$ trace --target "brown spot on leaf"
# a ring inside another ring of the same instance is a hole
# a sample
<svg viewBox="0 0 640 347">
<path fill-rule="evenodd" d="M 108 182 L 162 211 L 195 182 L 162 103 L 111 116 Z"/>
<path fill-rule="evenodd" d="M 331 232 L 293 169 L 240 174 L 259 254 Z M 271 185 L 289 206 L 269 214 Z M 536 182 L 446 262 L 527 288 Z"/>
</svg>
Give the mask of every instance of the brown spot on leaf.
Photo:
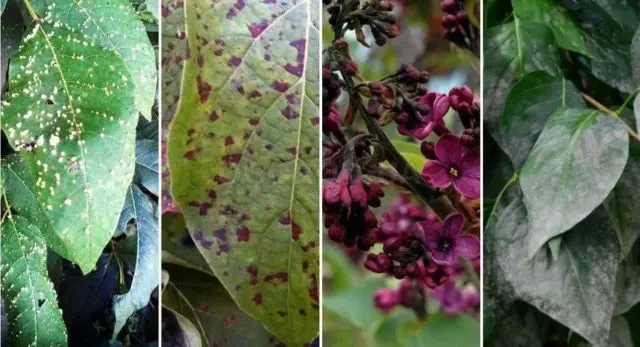
<svg viewBox="0 0 640 347">
<path fill-rule="evenodd" d="M 264 282 L 276 283 L 279 281 L 284 282 L 282 283 L 287 282 L 288 278 L 288 273 L 286 272 L 277 272 L 279 273 L 270 274 L 264 277 Z"/>
<path fill-rule="evenodd" d="M 252 301 L 257 305 L 263 305 L 263 297 L 262 293 L 256 293 L 253 298 Z"/>
<path fill-rule="evenodd" d="M 251 282 L 249 282 L 253 285 L 256 285 L 258 282 L 258 270 L 256 266 L 254 265 L 249 265 L 247 268 L 247 272 L 248 272 L 251 279 Z"/>
<path fill-rule="evenodd" d="M 282 93 L 286 92 L 289 88 L 289 84 L 286 82 L 282 80 L 277 80 L 272 83 L 272 88 Z"/>
<path fill-rule="evenodd" d="M 202 78 L 199 74 L 197 77 L 198 91 L 198 93 L 200 97 L 200 102 L 203 103 L 208 99 L 212 90 L 212 86 L 206 82 L 202 80 Z"/>
<path fill-rule="evenodd" d="M 244 227 L 245 228 L 239 228 L 236 230 L 237 238 L 238 242 L 248 242 L 250 237 L 250 232 L 248 228 Z"/>
<path fill-rule="evenodd" d="M 231 67 L 236 67 L 240 65 L 242 61 L 241 58 L 240 58 L 236 56 L 232 56 L 228 61 L 228 65 Z"/>
<path fill-rule="evenodd" d="M 230 136 L 226 136 L 225 139 L 225 146 L 229 146 L 234 144 L 234 141 L 232 137 Z"/>
<path fill-rule="evenodd" d="M 253 38 L 260 36 L 263 31 L 268 27 L 268 22 L 266 19 L 262 19 L 259 23 L 251 23 L 248 27 L 251 34 Z"/>
<path fill-rule="evenodd" d="M 293 240 L 297 240 L 299 239 L 299 235 L 303 232 L 302 228 L 294 222 L 292 222 L 291 232 L 292 234 L 292 238 Z"/>
<path fill-rule="evenodd" d="M 227 178 L 219 175 L 217 175 L 214 177 L 214 181 L 219 184 L 224 184 L 230 181 L 231 180 Z"/>
</svg>

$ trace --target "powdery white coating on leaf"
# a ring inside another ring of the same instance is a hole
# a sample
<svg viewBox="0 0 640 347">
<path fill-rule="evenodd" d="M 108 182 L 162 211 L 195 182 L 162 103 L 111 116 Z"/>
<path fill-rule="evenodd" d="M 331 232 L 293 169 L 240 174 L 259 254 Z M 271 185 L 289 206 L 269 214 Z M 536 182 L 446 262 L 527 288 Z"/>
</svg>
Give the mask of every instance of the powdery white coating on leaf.
<svg viewBox="0 0 640 347">
<path fill-rule="evenodd" d="M 260 321 L 278 338 L 289 345 L 301 345 L 310 342 L 318 333 L 318 308 L 320 275 L 318 271 L 319 129 L 319 3 L 315 0 L 298 1 L 228 0 L 215 2 L 196 0 L 185 3 L 190 58 L 186 62 L 179 110 L 171 125 L 168 149 L 173 195 L 182 210 L 195 242 L 220 280 L 240 307 Z"/>
<path fill-rule="evenodd" d="M 0 272 L 2 297 L 6 305 L 12 344 L 18 346 L 67 346 L 66 330 L 62 316 L 62 311 L 58 308 L 57 297 L 52 284 L 49 280 L 47 270 L 47 250 L 45 241 L 37 228 L 23 217 L 10 215 L 3 219 L 0 244 L 1 244 L 2 262 L 0 266 Z"/>
<path fill-rule="evenodd" d="M 129 73 L 135 88 L 135 106 L 142 115 L 151 121 L 151 111 L 156 93 L 157 74 L 155 53 L 147 35 L 145 28 L 128 0 L 47 0 L 47 15 L 54 24 L 63 24 L 85 34 L 89 40 L 116 53 L 123 62 Z"/>
<path fill-rule="evenodd" d="M 631 44 L 631 62 L 633 75 L 636 87 L 640 87 L 640 26 L 635 34 Z M 638 119 L 638 127 L 640 130 L 640 116 L 637 114 L 640 113 L 640 106 L 636 106 L 636 119 Z M 637 103 L 640 103 L 639 99 L 635 99 Z"/>
<path fill-rule="evenodd" d="M 20 52 L 11 62 L 9 77 L 12 82 L 9 90 L 5 93 L 2 110 L 3 126 L 11 145 L 18 151 L 25 168 L 14 178 L 22 184 L 21 191 L 29 192 L 25 196 L 7 189 L 7 195 L 25 203 L 22 208 L 30 214 L 22 214 L 38 227 L 54 251 L 80 266 L 85 274 L 91 270 L 115 228 L 126 191 L 133 175 L 135 129 L 138 115 L 134 105 L 134 90 L 129 73 L 118 55 L 99 46 L 89 37 L 59 22 L 54 22 L 47 14 L 40 23 L 27 30 Z"/>
<path fill-rule="evenodd" d="M 515 168 L 520 169 L 534 145 L 547 120 L 559 107 L 584 107 L 584 102 L 579 92 L 571 82 L 559 77 L 552 76 L 542 71 L 537 71 L 524 76 L 510 91 L 503 110 L 500 116 L 500 136 L 504 143 L 503 149 L 509 155 Z"/>
<path fill-rule="evenodd" d="M 487 240 L 496 251 L 497 262 L 507 276 L 506 280 L 514 287 L 517 299 L 527 302 L 584 337 L 595 346 L 607 346 L 611 319 L 615 305 L 615 284 L 620 255 L 619 248 L 615 238 L 615 232 L 606 213 L 602 208 L 598 210 L 563 236 L 557 259 L 552 259 L 550 252 L 546 247 L 530 259 L 526 256 L 529 240 L 532 234 L 527 209 L 521 197 L 515 197 L 499 216 L 494 229 L 485 231 L 494 238 Z"/>
<path fill-rule="evenodd" d="M 542 25 L 531 23 L 516 17 L 513 22 L 490 28 L 485 31 L 484 46 L 484 54 L 486 61 L 493 62 L 485 66 L 484 94 L 491 98 L 491 102 L 484 103 L 483 119 L 489 131 L 501 148 L 506 150 L 506 146 L 500 137 L 499 128 L 499 118 L 503 110 L 508 94 L 517 81 L 526 74 L 540 70 L 556 76 L 559 72 L 559 64 L 558 51 L 554 44 L 554 39 L 551 31 Z"/>
<path fill-rule="evenodd" d="M 543 130 L 522 168 L 520 175 L 520 184 L 529 213 L 531 236 L 527 254 L 531 257 L 550 239 L 565 232 L 582 220 L 600 205 L 609 194 L 620 177 L 628 159 L 629 140 L 624 123 L 619 119 L 608 116 L 599 111 L 584 109 L 561 109 L 549 117 Z"/>
</svg>

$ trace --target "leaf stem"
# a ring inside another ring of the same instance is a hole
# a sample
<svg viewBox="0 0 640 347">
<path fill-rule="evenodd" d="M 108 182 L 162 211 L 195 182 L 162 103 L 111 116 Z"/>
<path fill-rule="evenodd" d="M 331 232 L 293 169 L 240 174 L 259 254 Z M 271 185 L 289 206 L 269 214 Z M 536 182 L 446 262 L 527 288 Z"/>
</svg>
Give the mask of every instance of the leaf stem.
<svg viewBox="0 0 640 347">
<path fill-rule="evenodd" d="M 33 8 L 29 0 L 24 0 L 25 5 L 30 15 L 34 21 L 38 22 L 40 19 Z"/>
<path fill-rule="evenodd" d="M 603 105 L 593 98 L 585 93 L 581 93 L 584 99 L 593 106 L 607 114 L 612 117 L 619 118 L 619 116 L 624 110 L 629 101 L 640 91 L 640 87 L 630 95 L 625 102 L 622 107 L 615 111 L 612 110 Z M 640 143 L 640 135 L 624 122 L 623 122 L 630 136 L 634 137 Z"/>
<path fill-rule="evenodd" d="M 640 88 L 639 88 L 635 90 L 627 97 L 627 98 L 621 107 L 617 110 L 616 109 L 616 114 L 618 115 L 622 114 L 622 113 L 626 107 L 640 92 Z"/>
</svg>

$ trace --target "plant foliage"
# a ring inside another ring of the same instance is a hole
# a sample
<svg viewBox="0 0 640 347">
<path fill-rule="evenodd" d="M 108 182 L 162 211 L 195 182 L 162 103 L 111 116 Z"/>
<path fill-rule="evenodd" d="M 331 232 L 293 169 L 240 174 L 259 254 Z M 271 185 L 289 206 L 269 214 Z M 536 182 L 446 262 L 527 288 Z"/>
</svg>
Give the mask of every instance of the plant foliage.
<svg viewBox="0 0 640 347">
<path fill-rule="evenodd" d="M 629 313 L 640 301 L 638 294 L 639 266 L 637 254 L 640 229 L 636 211 L 640 211 L 640 139 L 637 120 L 640 85 L 638 37 L 640 33 L 640 17 L 636 3 L 620 0 L 607 3 L 595 0 L 536 1 L 498 0 L 491 5 L 504 10 L 499 18 L 493 18 L 484 38 L 485 66 L 485 128 L 491 137 L 485 141 L 484 228 L 485 279 L 484 296 L 485 342 L 489 345 L 541 346 L 560 342 L 572 346 L 632 346 L 640 344 L 630 333 L 640 322 Z"/>
</svg>

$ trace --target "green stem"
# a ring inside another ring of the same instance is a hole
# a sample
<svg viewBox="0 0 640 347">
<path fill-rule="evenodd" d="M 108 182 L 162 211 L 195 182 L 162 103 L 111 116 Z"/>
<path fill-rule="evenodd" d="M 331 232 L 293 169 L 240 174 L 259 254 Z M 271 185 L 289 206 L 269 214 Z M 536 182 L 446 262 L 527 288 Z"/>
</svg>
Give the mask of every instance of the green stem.
<svg viewBox="0 0 640 347">
<path fill-rule="evenodd" d="M 640 88 L 634 90 L 627 98 L 621 107 L 617 110 L 616 109 L 616 113 L 618 116 L 622 114 L 627 106 L 640 92 Z"/>
<path fill-rule="evenodd" d="M 39 17 L 36 13 L 31 4 L 29 0 L 24 0 L 25 5 L 30 15 L 34 21 L 39 21 L 40 18 Z"/>
</svg>

